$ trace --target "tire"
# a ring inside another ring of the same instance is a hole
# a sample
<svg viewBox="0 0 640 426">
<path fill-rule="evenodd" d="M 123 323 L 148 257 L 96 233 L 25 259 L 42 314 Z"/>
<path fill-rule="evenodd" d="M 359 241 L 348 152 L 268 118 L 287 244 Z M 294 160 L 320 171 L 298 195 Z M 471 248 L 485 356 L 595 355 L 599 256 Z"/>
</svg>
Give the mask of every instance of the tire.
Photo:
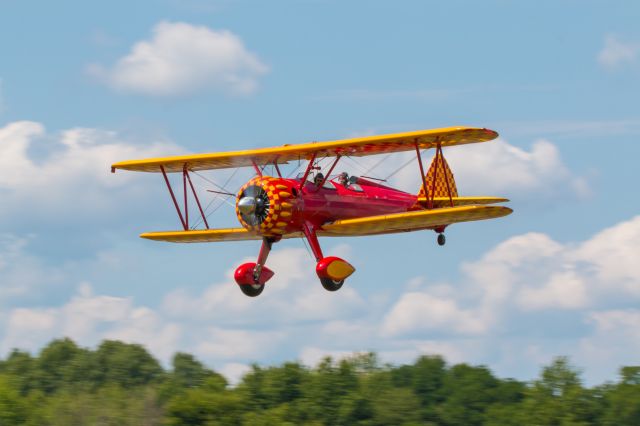
<svg viewBox="0 0 640 426">
<path fill-rule="evenodd" d="M 441 234 L 438 234 L 437 241 L 438 245 L 443 246 L 444 246 L 446 242 L 446 238 L 444 234 L 443 233 L 439 233 Z"/>
<path fill-rule="evenodd" d="M 340 289 L 343 285 L 345 280 L 335 281 L 329 278 L 320 278 L 321 283 L 325 290 L 329 291 L 334 292 Z"/>
<path fill-rule="evenodd" d="M 239 285 L 241 291 L 247 296 L 252 297 L 257 297 L 263 292 L 265 285 L 255 284 L 251 285 L 249 284 L 245 284 L 243 285 Z"/>
</svg>

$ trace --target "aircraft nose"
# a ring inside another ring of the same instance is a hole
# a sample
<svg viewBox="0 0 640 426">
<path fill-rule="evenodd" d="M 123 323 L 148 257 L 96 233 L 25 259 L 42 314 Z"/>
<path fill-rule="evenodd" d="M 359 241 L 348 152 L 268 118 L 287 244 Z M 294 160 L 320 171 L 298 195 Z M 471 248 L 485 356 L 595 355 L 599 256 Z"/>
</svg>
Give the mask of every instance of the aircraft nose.
<svg viewBox="0 0 640 426">
<path fill-rule="evenodd" d="M 238 201 L 238 208 L 242 214 L 246 215 L 250 215 L 254 213 L 256 209 L 256 199 L 253 197 L 247 197 L 245 196 Z"/>
</svg>

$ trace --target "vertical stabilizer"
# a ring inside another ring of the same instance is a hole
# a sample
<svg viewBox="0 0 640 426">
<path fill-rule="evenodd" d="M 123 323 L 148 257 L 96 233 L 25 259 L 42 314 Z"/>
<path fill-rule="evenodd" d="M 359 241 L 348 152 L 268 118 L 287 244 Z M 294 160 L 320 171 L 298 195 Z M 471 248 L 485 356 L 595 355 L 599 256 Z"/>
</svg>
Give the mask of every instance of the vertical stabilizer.
<svg viewBox="0 0 640 426">
<path fill-rule="evenodd" d="M 433 158 L 429 169 L 426 175 L 426 180 L 429 198 L 447 197 L 451 196 L 453 198 L 458 196 L 457 190 L 453 174 L 449 167 L 445 158 L 436 151 L 436 154 Z M 417 197 L 426 197 L 424 186 L 423 184 Z"/>
</svg>

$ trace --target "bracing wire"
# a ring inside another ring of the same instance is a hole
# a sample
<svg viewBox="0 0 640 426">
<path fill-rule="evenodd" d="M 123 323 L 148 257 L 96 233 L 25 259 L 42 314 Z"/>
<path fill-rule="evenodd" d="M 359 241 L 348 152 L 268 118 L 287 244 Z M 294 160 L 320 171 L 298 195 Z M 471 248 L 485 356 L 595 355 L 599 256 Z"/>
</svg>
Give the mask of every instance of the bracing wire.
<svg viewBox="0 0 640 426">
<path fill-rule="evenodd" d="M 388 160 L 391 154 L 388 154 L 386 155 L 372 166 L 366 170 L 363 174 L 363 175 L 367 175 L 381 164 L 387 160 Z"/>
<path fill-rule="evenodd" d="M 301 239 L 305 248 L 307 252 L 311 258 L 315 258 L 311 251 L 309 246 L 308 245 L 305 237 L 301 237 Z"/>
<path fill-rule="evenodd" d="M 286 175 L 286 178 L 289 178 L 300 169 L 301 165 L 301 163 L 299 162 L 297 163 L 299 164 Z"/>
<path fill-rule="evenodd" d="M 219 189 L 226 192 L 230 192 L 225 188 L 219 185 L 210 179 L 207 178 L 196 172 L 193 172 L 202 179 L 215 186 Z M 224 202 L 234 207 L 236 206 L 227 201 L 228 196 L 227 198 L 223 198 Z M 237 170 L 237 168 L 235 172 L 234 170 L 234 175 Z"/>
<path fill-rule="evenodd" d="M 229 202 L 228 201 L 229 195 L 221 197 L 215 197 L 211 199 L 207 205 L 203 210 L 207 219 L 225 203 L 234 207 L 236 206 Z M 222 187 L 213 181 L 198 173 L 194 171 L 191 172 L 193 173 L 209 183 L 210 183 L 217 187 L 217 188 L 226 192 L 230 192 L 226 188 L 229 183 L 235 176 L 238 171 L 237 167 L 232 173 L 226 180 Z M 212 204 L 217 200 L 222 198 L 222 202 L 211 211 L 212 212 L 207 213 L 207 211 Z M 193 230 L 203 222 L 201 217 L 198 217 L 198 219 L 192 227 Z"/>
<path fill-rule="evenodd" d="M 365 168 L 360 164 L 352 158 L 349 156 L 345 156 L 342 158 L 344 158 L 352 164 L 362 172 L 365 172 L 361 174 L 366 174 Z"/>
<path fill-rule="evenodd" d="M 385 180 L 387 180 L 399 172 L 413 162 L 417 160 L 417 158 L 418 157 L 414 156 L 413 157 L 402 165 L 401 166 L 386 177 L 385 176 Z M 427 150 L 423 150 L 420 154 L 420 155 L 424 155 L 424 154 L 426 151 Z"/>
</svg>

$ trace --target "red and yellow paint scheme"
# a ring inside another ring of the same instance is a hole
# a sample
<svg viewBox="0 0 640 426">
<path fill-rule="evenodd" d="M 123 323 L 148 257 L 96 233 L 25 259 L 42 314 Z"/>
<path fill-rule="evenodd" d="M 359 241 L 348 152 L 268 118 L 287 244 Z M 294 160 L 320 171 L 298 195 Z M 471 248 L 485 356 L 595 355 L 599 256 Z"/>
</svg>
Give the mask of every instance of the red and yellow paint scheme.
<svg viewBox="0 0 640 426">
<path fill-rule="evenodd" d="M 336 292 L 356 269 L 346 261 L 334 256 L 325 257 L 317 237 L 332 236 L 362 236 L 424 230 L 436 230 L 438 244 L 445 245 L 444 229 L 450 224 L 503 217 L 513 212 L 509 207 L 492 205 L 508 201 L 498 197 L 459 197 L 453 175 L 443 155 L 442 147 L 490 141 L 499 135 L 490 129 L 467 127 L 446 128 L 295 145 L 242 151 L 189 155 L 119 162 L 112 165 L 112 172 L 118 169 L 162 173 L 183 228 L 177 231 L 142 233 L 141 238 L 178 243 L 263 240 L 256 262 L 242 264 L 235 272 L 235 279 L 243 293 L 249 296 L 257 296 L 263 291 L 265 284 L 275 273 L 264 265 L 273 244 L 285 238 L 306 238 L 317 262 L 316 272 L 324 289 Z M 242 228 L 210 229 L 189 173 L 203 170 L 252 166 L 257 174 L 240 188 L 236 196 L 236 214 Z M 415 150 L 422 184 L 418 194 L 411 194 L 384 185 L 371 178 L 341 175 L 333 178 L 332 173 L 342 156 L 356 157 Z M 284 178 L 280 172 L 280 165 L 299 160 L 309 161 L 304 174 L 298 178 Z M 192 229 L 189 225 L 189 188 L 206 229 Z M 184 204 L 181 208 L 167 177 L 167 173 L 182 173 Z M 421 150 L 435 148 L 435 155 L 426 174 L 423 166 Z M 319 170 L 317 160 L 328 157 L 333 159 L 325 177 Z M 268 176 L 262 173 L 267 165 L 273 165 L 278 176 Z M 314 181 L 309 179 L 316 171 Z"/>
</svg>

